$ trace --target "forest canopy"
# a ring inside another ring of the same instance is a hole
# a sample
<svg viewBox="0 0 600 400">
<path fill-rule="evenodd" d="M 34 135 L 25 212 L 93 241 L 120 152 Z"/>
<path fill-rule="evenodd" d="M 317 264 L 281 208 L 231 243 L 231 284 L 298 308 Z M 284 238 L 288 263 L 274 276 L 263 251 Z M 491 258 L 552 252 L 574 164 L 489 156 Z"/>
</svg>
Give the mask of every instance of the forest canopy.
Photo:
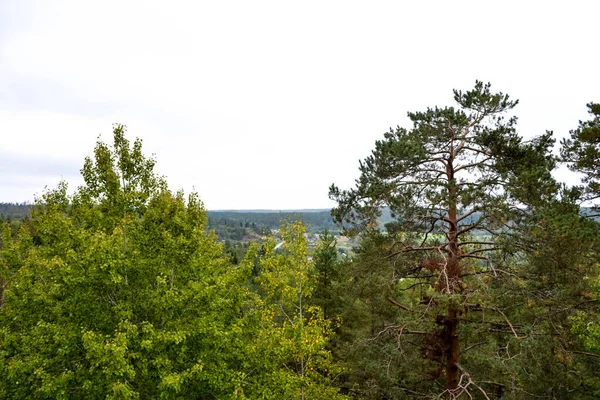
<svg viewBox="0 0 600 400">
<path fill-rule="evenodd" d="M 329 196 L 337 203 L 332 211 L 257 212 L 207 211 L 197 194 L 170 190 L 166 178 L 155 173 L 156 159 L 145 155 L 141 139 L 128 140 L 125 125 L 114 124 L 110 144 L 100 139 L 81 169 L 84 184 L 72 191 L 65 182 L 45 191 L 32 205 L 0 203 L 2 230 L 0 246 L 0 397 L 10 399 L 414 399 L 587 399 L 600 398 L 600 230 L 594 201 L 599 197 L 600 105 L 588 103 L 589 120 L 580 122 L 560 144 L 559 157 L 552 131 L 524 139 L 514 114 L 518 101 L 478 81 L 471 90 L 454 90 L 454 105 L 407 113 L 412 126 L 392 129 L 375 143 L 371 155 L 359 163 L 359 173 L 353 188 L 331 186 Z M 568 185 L 555 179 L 554 171 L 563 163 L 583 177 L 581 185 Z"/>
</svg>

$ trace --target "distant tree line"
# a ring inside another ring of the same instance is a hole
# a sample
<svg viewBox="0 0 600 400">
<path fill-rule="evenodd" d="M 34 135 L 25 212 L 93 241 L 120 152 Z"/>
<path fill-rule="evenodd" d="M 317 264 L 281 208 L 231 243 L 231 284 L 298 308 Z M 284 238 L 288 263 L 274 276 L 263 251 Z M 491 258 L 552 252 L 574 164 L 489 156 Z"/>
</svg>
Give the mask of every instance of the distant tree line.
<svg viewBox="0 0 600 400">
<path fill-rule="evenodd" d="M 29 215 L 31 204 L 23 202 L 24 203 L 14 203 L 0 202 L 0 218 L 7 220 L 21 220 Z"/>
<path fill-rule="evenodd" d="M 283 211 L 279 212 L 266 212 L 218 211 L 208 211 L 209 225 L 213 220 L 215 225 L 220 221 L 224 221 L 220 223 L 226 223 L 226 221 L 238 221 L 245 225 L 250 225 L 272 229 L 278 229 L 284 221 L 299 221 L 303 223 L 309 231 L 320 232 L 324 230 L 334 230 L 338 228 L 333 219 L 329 210 L 325 211 L 293 212 L 287 212 Z"/>
</svg>

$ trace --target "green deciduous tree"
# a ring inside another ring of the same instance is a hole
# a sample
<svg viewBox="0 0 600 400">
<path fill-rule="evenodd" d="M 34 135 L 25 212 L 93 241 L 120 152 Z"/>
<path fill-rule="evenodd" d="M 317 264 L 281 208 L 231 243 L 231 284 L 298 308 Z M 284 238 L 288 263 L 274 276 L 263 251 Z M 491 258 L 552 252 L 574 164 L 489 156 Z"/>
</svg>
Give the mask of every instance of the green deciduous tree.
<svg viewBox="0 0 600 400">
<path fill-rule="evenodd" d="M 131 146 L 124 136 L 124 126 L 116 125 L 113 132 L 114 143 L 111 147 L 99 140 L 92 158 L 87 158 L 82 171 L 85 184 L 70 196 L 64 183 L 46 193 L 37 201 L 29 223 L 23 225 L 15 238 L 5 228 L 0 259 L 6 287 L 0 314 L 0 398 L 84 399 L 185 398 L 243 398 L 255 388 L 251 372 L 261 368 L 252 341 L 260 327 L 260 314 L 256 298 L 244 287 L 252 272 L 243 266 L 231 266 L 214 235 L 206 232 L 206 212 L 195 194 L 187 196 L 169 191 L 164 181 L 153 172 L 154 160 L 143 156 L 139 139 Z"/>
<path fill-rule="evenodd" d="M 314 262 L 309 258 L 304 226 L 300 223 L 289 223 L 283 225 L 280 232 L 283 243 L 281 247 L 276 249 L 276 240 L 270 237 L 263 245 L 261 253 L 256 245 L 249 250 L 246 261 L 248 263 L 257 261 L 259 273 L 257 279 L 264 306 L 263 330 L 259 340 L 263 348 L 270 349 L 263 355 L 272 365 L 271 370 L 278 371 L 265 378 L 276 382 L 271 386 L 279 388 L 274 398 L 298 399 L 330 399 L 343 398 L 334 384 L 337 376 L 341 370 L 335 364 L 327 347 L 332 335 L 330 324 L 324 317 L 322 309 L 310 303 L 317 281 L 317 275 Z"/>
</svg>

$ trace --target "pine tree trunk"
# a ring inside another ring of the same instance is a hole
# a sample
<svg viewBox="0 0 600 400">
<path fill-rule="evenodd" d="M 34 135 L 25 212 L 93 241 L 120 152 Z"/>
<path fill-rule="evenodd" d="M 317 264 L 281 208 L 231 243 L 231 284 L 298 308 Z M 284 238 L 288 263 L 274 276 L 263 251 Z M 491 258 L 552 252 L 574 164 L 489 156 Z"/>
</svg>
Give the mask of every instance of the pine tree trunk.
<svg viewBox="0 0 600 400">
<path fill-rule="evenodd" d="M 449 184 L 448 189 L 449 198 L 448 207 L 448 220 L 449 224 L 448 235 L 449 242 L 448 247 L 449 253 L 447 257 L 445 268 L 446 280 L 446 289 L 449 295 L 456 293 L 459 283 L 461 271 L 460 261 L 458 257 L 459 252 L 457 196 L 458 188 L 455 182 L 453 161 L 455 156 L 454 147 L 452 143 L 446 171 Z M 448 315 L 444 322 L 444 327 L 442 333 L 442 338 L 446 355 L 445 365 L 446 379 L 446 399 L 454 399 L 459 383 L 459 369 L 458 364 L 460 351 L 459 340 L 457 329 L 459 323 L 458 316 L 459 310 L 451 303 L 448 307 Z"/>
<path fill-rule="evenodd" d="M 459 370 L 458 366 L 459 354 L 459 340 L 457 332 L 458 322 L 457 311 L 453 306 L 449 306 L 448 312 L 448 316 L 445 322 L 444 333 L 443 333 L 445 345 L 447 346 L 446 353 L 446 399 L 453 399 L 454 395 L 459 383 Z"/>
</svg>

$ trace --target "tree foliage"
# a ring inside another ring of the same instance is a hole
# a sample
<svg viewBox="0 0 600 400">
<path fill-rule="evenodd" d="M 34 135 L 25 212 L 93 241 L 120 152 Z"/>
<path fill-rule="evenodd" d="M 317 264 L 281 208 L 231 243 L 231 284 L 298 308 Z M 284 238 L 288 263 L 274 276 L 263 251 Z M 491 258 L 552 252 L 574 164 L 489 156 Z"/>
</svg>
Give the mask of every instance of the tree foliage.
<svg viewBox="0 0 600 400">
<path fill-rule="evenodd" d="M 274 398 L 305 399 L 328 399 L 345 398 L 338 393 L 335 381 L 341 370 L 333 361 L 332 355 L 327 346 L 332 334 L 330 322 L 325 319 L 321 308 L 310 303 L 317 283 L 317 272 L 313 260 L 309 259 L 304 225 L 298 222 L 283 224 L 280 231 L 283 242 L 282 247 L 276 250 L 276 241 L 270 237 L 262 246 L 262 254 L 258 254 L 258 246 L 254 246 L 247 255 L 247 262 L 257 259 L 259 274 L 257 278 L 265 307 L 263 324 L 269 327 L 261 338 L 266 343 L 265 348 L 270 349 L 264 356 L 274 364 L 273 369 L 279 371 L 268 379 L 278 380 L 284 384 L 275 385 L 282 389 Z"/>
<path fill-rule="evenodd" d="M 420 352 L 417 370 L 397 372 L 396 388 L 407 393 L 443 393 L 447 399 L 488 391 L 481 382 L 488 380 L 466 349 L 478 341 L 489 340 L 481 334 L 491 329 L 503 330 L 502 334 L 518 336 L 499 300 L 499 283 L 512 273 L 511 250 L 516 228 L 529 217 L 527 208 L 551 200 L 558 187 L 550 175 L 556 159 L 549 153 L 554 141 L 550 132 L 526 142 L 516 133 L 516 118 L 505 115 L 518 104 L 505 94 L 491 92 L 490 85 L 477 82 L 473 90 L 453 92 L 458 107 L 434 108 L 407 114 L 413 123 L 412 129 L 398 128 L 385 134 L 384 139 L 376 142 L 372 155 L 360 163 L 360 174 L 354 189 L 343 191 L 332 185 L 329 196 L 339 204 L 333 211 L 334 216 L 352 232 L 361 232 L 364 239 L 358 262 L 376 271 L 374 278 L 381 285 L 371 293 L 370 306 L 380 308 L 373 302 L 384 302 L 397 308 L 398 316 L 391 320 L 386 318 L 374 322 L 371 334 L 373 340 L 388 338 L 382 345 L 389 364 L 401 365 L 403 346 L 412 346 L 412 352 Z M 378 232 L 376 222 L 384 207 L 389 207 L 396 221 L 387 225 L 385 234 Z M 497 348 L 496 343 L 490 340 L 487 355 L 492 356 Z M 424 384 L 426 374 L 438 384 Z M 396 344 L 387 345 L 392 337 Z"/>
<path fill-rule="evenodd" d="M 273 393 L 284 392 L 291 382 L 270 378 L 287 373 L 287 365 L 274 363 L 264 358 L 264 354 L 306 354 L 305 366 L 319 365 L 315 358 L 322 350 L 317 340 L 324 326 L 316 310 L 314 318 L 293 319 L 294 326 L 283 324 L 281 330 L 263 320 L 273 309 L 275 303 L 266 304 L 248 288 L 253 269 L 249 264 L 231 265 L 215 235 L 206 231 L 206 212 L 195 194 L 187 196 L 169 191 L 164 180 L 153 173 L 155 161 L 143 155 L 139 139 L 131 145 L 124 136 L 124 126 L 116 125 L 113 132 L 114 144 L 110 146 L 98 140 L 93 157 L 86 159 L 82 172 L 85 184 L 70 195 L 64 182 L 37 200 L 30 222 L 22 225 L 15 237 L 5 225 L 1 255 L 2 277 L 6 287 L 0 312 L 0 367 L 3 377 L 0 381 L 0 396 L 4 398 L 102 398 L 127 399 L 144 398 L 279 398 Z M 309 267 L 303 242 L 290 237 L 291 254 L 261 261 L 286 268 Z M 307 371 L 301 380 L 307 389 L 312 388 Z M 289 345 L 273 341 L 276 335 L 289 341 Z M 262 346 L 257 345 L 256 338 L 269 338 Z M 335 389 L 319 390 L 323 397 Z"/>
<path fill-rule="evenodd" d="M 578 128 L 570 131 L 570 137 L 562 142 L 562 156 L 572 170 L 582 174 L 583 185 L 581 200 L 586 201 L 592 201 L 594 211 L 598 210 L 597 200 L 600 196 L 600 104 L 591 102 L 587 104 L 588 111 L 591 117 L 589 121 L 579 121 Z M 582 341 L 590 356 L 600 357 L 600 317 L 597 312 L 592 318 L 583 310 L 578 310 L 577 314 L 571 317 L 572 329 Z M 600 300 L 600 284 L 599 273 L 600 259 L 596 248 L 596 252 L 587 251 L 592 255 L 593 270 L 586 269 L 583 275 L 583 282 L 587 283 L 589 287 L 585 293 L 585 305 L 597 305 Z M 597 215 L 593 213 L 584 213 L 589 218 L 596 217 L 590 224 L 598 225 Z M 576 252 L 580 251 L 582 243 L 577 243 L 574 247 Z M 600 393 L 599 385 L 594 381 L 596 394 Z M 578 264 L 579 269 L 583 266 Z M 594 237 L 598 237 L 597 232 Z M 587 377 L 587 381 L 592 381 Z"/>
<path fill-rule="evenodd" d="M 587 121 L 579 121 L 578 128 L 570 131 L 570 137 L 562 141 L 562 155 L 565 161 L 569 162 L 571 170 L 583 173 L 583 180 L 585 187 L 586 198 L 592 200 L 597 199 L 600 195 L 600 104 L 596 103 L 588 103 L 587 106 L 591 119 Z"/>
<path fill-rule="evenodd" d="M 29 225 L 22 227 L 15 241 L 7 237 L 2 254 L 5 270 L 10 271 L 2 314 L 2 367 L 4 377 L 0 390 L 5 398 L 184 398 L 194 396 L 232 397 L 241 387 L 243 377 L 237 367 L 245 357 L 240 340 L 244 335 L 231 335 L 238 329 L 241 333 L 253 314 L 245 309 L 248 299 L 235 283 L 242 279 L 246 271 L 232 268 L 221 255 L 221 247 L 212 235 L 205 234 L 206 215 L 202 205 L 194 194 L 185 199 L 183 193 L 170 193 L 163 180 L 153 173 L 154 161 L 143 156 L 139 139 L 131 148 L 124 136 L 124 126 L 116 125 L 114 131 L 114 146 L 98 141 L 93 158 L 86 159 L 82 172 L 86 184 L 69 196 L 65 183 L 47 192 L 38 200 Z"/>
<path fill-rule="evenodd" d="M 86 158 L 81 172 L 85 183 L 71 193 L 64 182 L 43 194 L 34 205 L 0 204 L 0 397 L 14 399 L 343 399 L 470 398 L 493 399 L 587 399 L 600 397 L 600 227 L 597 216 L 580 206 L 594 204 L 600 193 L 599 162 L 600 105 L 588 103 L 591 119 L 583 122 L 562 142 L 561 159 L 583 176 L 583 186 L 558 184 L 551 176 L 557 160 L 551 153 L 554 142 L 551 131 L 526 141 L 516 132 L 516 118 L 510 114 L 518 102 L 478 81 L 470 91 L 454 91 L 455 106 L 408 113 L 413 127 L 390 130 L 361 164 L 355 188 L 343 191 L 332 184 L 329 196 L 337 202 L 333 217 L 359 246 L 341 256 L 336 244 L 348 240 L 325 232 L 313 249 L 316 231 L 334 226 L 330 216 L 322 212 L 207 212 L 195 193 L 172 192 L 154 169 L 156 160 L 143 154 L 141 140 L 129 141 L 123 125 L 114 125 L 111 145 L 98 139 L 93 156 Z M 304 221 L 287 223 L 271 236 L 285 217 Z"/>
</svg>

